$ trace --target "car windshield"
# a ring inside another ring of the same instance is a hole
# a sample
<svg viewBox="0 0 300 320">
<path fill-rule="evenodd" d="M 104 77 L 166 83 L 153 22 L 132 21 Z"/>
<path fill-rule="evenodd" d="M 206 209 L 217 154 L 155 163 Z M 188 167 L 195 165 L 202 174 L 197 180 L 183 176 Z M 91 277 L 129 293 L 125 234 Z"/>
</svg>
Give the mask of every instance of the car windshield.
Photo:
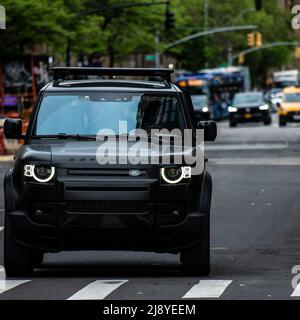
<svg viewBox="0 0 300 320">
<path fill-rule="evenodd" d="M 233 103 L 238 106 L 240 104 L 257 104 L 262 103 L 262 94 L 260 93 L 251 93 L 247 94 L 239 94 L 235 95 Z"/>
<path fill-rule="evenodd" d="M 284 102 L 293 103 L 295 102 L 296 103 L 300 102 L 300 93 L 287 93 L 289 94 L 285 94 L 284 97 Z"/>
<path fill-rule="evenodd" d="M 194 109 L 201 109 L 203 107 L 208 105 L 207 96 L 205 95 L 192 95 L 191 98 L 193 103 Z"/>
<path fill-rule="evenodd" d="M 47 94 L 43 99 L 38 114 L 35 131 L 35 136 L 66 134 L 96 135 L 99 130 L 104 129 L 108 129 L 113 130 L 115 135 L 124 134 L 128 134 L 132 130 L 141 128 L 146 130 L 156 128 L 160 129 L 165 128 L 171 130 L 176 128 L 183 129 L 185 128 L 184 118 L 180 102 L 177 97 L 173 96 L 137 93 L 94 93 L 90 94 Z M 124 121 L 127 125 L 119 130 L 119 121 Z"/>
</svg>

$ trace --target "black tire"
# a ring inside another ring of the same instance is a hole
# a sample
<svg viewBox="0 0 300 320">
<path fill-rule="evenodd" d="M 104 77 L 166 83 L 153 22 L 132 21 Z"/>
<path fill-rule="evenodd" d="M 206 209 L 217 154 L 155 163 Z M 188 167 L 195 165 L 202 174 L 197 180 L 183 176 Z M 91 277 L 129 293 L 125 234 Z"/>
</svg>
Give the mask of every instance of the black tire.
<svg viewBox="0 0 300 320">
<path fill-rule="evenodd" d="M 44 256 L 42 252 L 40 252 L 36 251 L 32 253 L 32 260 L 34 265 L 41 265 L 43 261 Z"/>
<path fill-rule="evenodd" d="M 232 121 L 230 121 L 229 124 L 230 127 L 236 127 L 237 125 L 237 123 Z"/>
<path fill-rule="evenodd" d="M 4 264 L 6 275 L 9 277 L 23 277 L 30 276 L 33 270 L 33 263 L 32 254 L 31 250 L 17 243 L 13 236 L 11 226 L 9 221 L 6 217 L 5 221 L 4 236 Z"/>
<path fill-rule="evenodd" d="M 270 125 L 272 121 L 270 117 L 269 119 L 265 120 L 264 121 L 264 125 Z"/>
<path fill-rule="evenodd" d="M 286 126 L 287 123 L 286 122 L 283 118 L 282 120 L 282 117 L 279 117 L 279 126 L 282 126 L 280 127 L 285 126 Z"/>
<path fill-rule="evenodd" d="M 210 228 L 209 215 L 203 230 L 203 236 L 200 242 L 192 247 L 186 249 L 181 252 L 180 257 L 184 274 L 188 275 L 199 276 L 205 276 L 209 275 L 210 271 Z"/>
</svg>

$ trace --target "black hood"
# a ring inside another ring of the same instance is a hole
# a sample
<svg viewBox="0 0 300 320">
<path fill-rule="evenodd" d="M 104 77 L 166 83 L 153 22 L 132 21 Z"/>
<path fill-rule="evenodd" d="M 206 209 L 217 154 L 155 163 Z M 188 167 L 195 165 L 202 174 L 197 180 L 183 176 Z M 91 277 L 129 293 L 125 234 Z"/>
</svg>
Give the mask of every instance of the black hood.
<svg viewBox="0 0 300 320">
<path fill-rule="evenodd" d="M 263 104 L 264 103 L 245 103 L 243 104 L 239 104 L 235 105 L 236 107 L 241 109 L 250 108 L 257 108 Z"/>
<path fill-rule="evenodd" d="M 18 155 L 19 159 L 21 157 L 24 162 L 48 162 L 60 167 L 95 167 L 99 168 L 100 165 L 97 161 L 97 153 L 98 149 L 105 142 L 93 141 L 84 141 L 65 140 L 61 141 L 35 141 L 30 145 L 23 145 Z M 127 142 L 127 147 L 123 148 L 117 144 L 116 152 L 112 154 L 117 160 L 117 166 L 119 166 L 119 158 L 127 155 L 129 148 L 133 146 L 136 142 Z M 195 148 L 190 148 L 185 152 L 176 152 L 172 147 L 168 150 L 165 150 L 163 153 L 159 152 L 153 152 L 154 156 L 159 158 L 163 155 L 178 155 L 191 154 Z M 150 145 L 144 147 L 140 150 L 146 154 L 150 154 Z M 124 166 L 128 166 L 132 167 L 132 163 Z"/>
</svg>

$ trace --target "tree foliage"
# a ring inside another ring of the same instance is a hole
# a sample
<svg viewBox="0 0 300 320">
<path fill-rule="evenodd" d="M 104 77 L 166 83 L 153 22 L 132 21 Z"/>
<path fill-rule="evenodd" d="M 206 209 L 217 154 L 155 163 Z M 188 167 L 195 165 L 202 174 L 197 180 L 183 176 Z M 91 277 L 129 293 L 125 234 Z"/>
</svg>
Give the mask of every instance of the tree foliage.
<svg viewBox="0 0 300 320">
<path fill-rule="evenodd" d="M 167 44 L 183 37 L 204 30 L 204 0 L 171 0 L 171 10 L 175 13 L 176 25 L 174 29 L 166 33 L 164 29 L 164 24 L 166 5 L 122 8 L 114 9 L 115 5 L 150 3 L 158 0 L 27 0 L 2 0 L 1 4 L 5 6 L 7 13 L 7 30 L 0 30 L 0 55 L 22 54 L 38 44 L 43 44 L 47 46 L 49 54 L 54 55 L 64 61 L 67 45 L 71 45 L 72 54 L 87 54 L 98 52 L 109 56 L 112 65 L 126 60 L 129 54 L 138 53 L 150 53 L 159 50 L 163 52 Z M 256 24 L 263 35 L 264 43 L 295 40 L 296 37 L 291 28 L 291 17 L 289 13 L 283 10 L 272 0 L 263 0 L 263 10 L 259 11 L 247 10 L 254 7 L 254 0 L 233 0 L 227 1 L 209 0 L 208 21 L 208 28 L 236 25 Z M 198 70 L 204 67 L 214 67 L 227 62 L 228 49 L 232 47 L 232 52 L 236 53 L 247 48 L 246 31 L 221 33 L 196 39 L 177 46 L 164 52 L 173 55 L 178 59 L 178 67 L 190 70 Z M 265 74 L 270 67 L 280 68 L 288 63 L 292 57 L 293 48 L 283 47 L 258 51 L 246 56 L 246 64 L 250 66 L 252 74 Z M 83 11 L 105 8 L 97 13 L 83 16 Z M 160 43 L 156 43 L 159 37 Z"/>
</svg>

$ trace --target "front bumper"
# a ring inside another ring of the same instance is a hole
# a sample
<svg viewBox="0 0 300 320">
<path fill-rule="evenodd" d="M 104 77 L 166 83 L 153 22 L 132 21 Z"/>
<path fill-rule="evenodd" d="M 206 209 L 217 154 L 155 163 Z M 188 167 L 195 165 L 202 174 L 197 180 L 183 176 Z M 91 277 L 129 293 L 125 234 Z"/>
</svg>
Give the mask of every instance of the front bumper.
<svg viewBox="0 0 300 320">
<path fill-rule="evenodd" d="M 210 111 L 206 112 L 198 111 L 200 110 L 195 110 L 195 117 L 197 121 L 206 121 L 211 119 L 211 113 Z"/>
<path fill-rule="evenodd" d="M 196 208 L 195 199 L 201 196 L 201 184 L 184 183 L 174 186 L 162 186 L 157 179 L 152 179 L 144 177 L 137 179 L 126 177 L 112 179 L 105 177 L 85 179 L 78 177 L 76 181 L 72 179 L 58 179 L 56 185 L 27 184 L 23 191 L 22 197 L 25 208 L 17 207 L 13 210 L 7 211 L 16 240 L 26 246 L 49 252 L 56 252 L 64 250 L 128 250 L 166 252 L 176 252 L 201 240 L 203 226 L 207 215 Z"/>
<path fill-rule="evenodd" d="M 9 217 L 16 240 L 22 244 L 29 247 L 47 252 L 58 252 L 64 250 L 128 250 L 143 251 L 166 252 L 177 252 L 181 249 L 188 247 L 201 240 L 202 230 L 206 216 L 204 213 L 194 212 L 190 212 L 182 223 L 174 225 L 169 225 L 161 226 L 153 224 L 147 227 L 138 225 L 136 221 L 137 217 L 133 216 L 129 220 L 128 217 L 123 217 L 127 222 L 125 227 L 123 223 L 119 224 L 114 222 L 121 217 L 109 216 L 103 217 L 105 221 L 101 226 L 83 226 L 71 227 L 65 226 L 61 227 L 57 226 L 34 223 L 28 216 L 26 212 L 17 211 L 19 212 L 10 212 Z M 142 224 L 142 221 L 137 222 Z M 131 227 L 128 226 L 131 222 Z"/>
<path fill-rule="evenodd" d="M 270 115 L 268 111 L 254 111 L 248 112 L 240 111 L 238 112 L 231 112 L 229 115 L 229 120 L 233 122 L 245 123 L 248 122 L 256 122 L 267 121 L 269 118 L 270 120 Z"/>
<path fill-rule="evenodd" d="M 300 122 L 300 111 L 292 111 L 294 112 L 290 111 L 292 112 L 282 113 L 279 112 L 279 115 L 281 119 L 282 120 L 286 122 Z"/>
</svg>

